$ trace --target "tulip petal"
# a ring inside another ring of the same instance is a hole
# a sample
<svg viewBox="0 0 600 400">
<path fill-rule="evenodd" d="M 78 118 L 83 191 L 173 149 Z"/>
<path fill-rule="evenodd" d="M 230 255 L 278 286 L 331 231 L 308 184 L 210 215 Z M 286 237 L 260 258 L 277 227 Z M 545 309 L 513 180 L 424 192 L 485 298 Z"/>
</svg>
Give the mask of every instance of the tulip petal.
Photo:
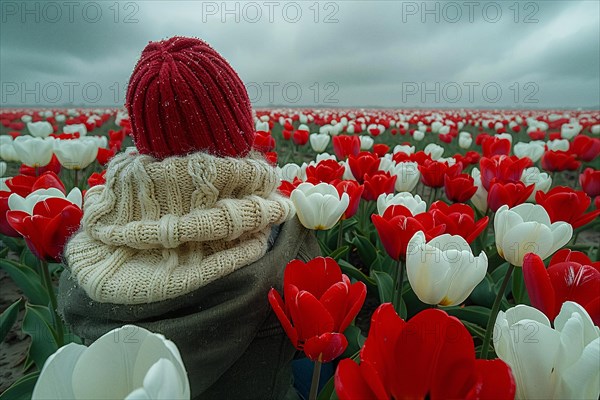
<svg viewBox="0 0 600 400">
<path fill-rule="evenodd" d="M 555 394 L 556 398 L 591 399 L 598 398 L 600 391 L 600 375 L 598 372 L 598 361 L 600 358 L 600 338 L 596 338 L 584 348 L 579 358 L 568 370 L 563 373 L 559 389 Z"/>
<path fill-rule="evenodd" d="M 551 224 L 550 228 L 552 233 L 553 239 L 552 245 L 550 249 L 546 255 L 542 256 L 544 259 L 556 252 L 559 249 L 568 243 L 572 237 L 573 229 L 571 225 L 565 222 L 557 222 L 552 224 Z"/>
<path fill-rule="evenodd" d="M 361 373 L 361 367 L 352 360 L 348 358 L 340 361 L 335 373 L 335 392 L 340 400 L 376 399 L 377 398 L 369 386 L 369 381 L 365 379 Z M 380 399 L 383 400 L 387 400 L 387 396 Z"/>
<path fill-rule="evenodd" d="M 79 344 L 69 343 L 59 349 L 46 360 L 39 377 L 35 385 L 32 396 L 32 400 L 39 400 L 46 399 L 50 400 L 61 399 L 70 399 L 75 397 L 72 386 L 73 371 L 77 362 L 87 347 Z"/>
<path fill-rule="evenodd" d="M 306 340 L 303 350 L 306 356 L 313 361 L 319 360 L 325 363 L 330 362 L 341 355 L 345 350 L 348 344 L 346 337 L 340 333 L 327 332 L 321 335 L 311 337 Z"/>
<path fill-rule="evenodd" d="M 483 399 L 513 399 L 516 391 L 516 384 L 510 367 L 503 361 L 499 359 L 489 360 L 476 359 L 475 362 L 475 367 L 481 378 L 482 386 L 478 394 L 478 398 Z"/>
<path fill-rule="evenodd" d="M 543 259 L 549 255 L 553 245 L 553 235 L 549 227 L 538 222 L 531 221 L 518 224 L 507 231 L 501 243 L 501 247 L 503 250 L 503 258 L 515 266 L 522 267 L 524 255 L 530 253 L 534 253 L 540 255 Z"/>
<path fill-rule="evenodd" d="M 180 382 L 179 372 L 170 360 L 162 358 L 152 365 L 146 374 L 143 381 L 143 389 L 148 398 L 154 400 L 170 400 L 187 399 L 184 396 L 185 392 Z M 132 396 L 136 392 L 132 392 L 126 399 L 142 399 L 145 397 L 136 397 Z"/>
<path fill-rule="evenodd" d="M 555 306 L 555 291 L 545 266 L 541 258 L 537 254 L 530 253 L 525 255 L 523 265 L 523 275 L 526 287 L 532 306 L 543 312 L 548 318 L 553 320 L 558 313 Z"/>
<path fill-rule="evenodd" d="M 291 342 L 294 347 L 298 348 L 298 334 L 296 330 L 292 325 L 287 315 L 284 311 L 284 304 L 282 299 L 278 292 L 273 288 L 269 291 L 268 298 L 269 302 L 275 314 L 279 320 L 283 328 Z"/>
</svg>

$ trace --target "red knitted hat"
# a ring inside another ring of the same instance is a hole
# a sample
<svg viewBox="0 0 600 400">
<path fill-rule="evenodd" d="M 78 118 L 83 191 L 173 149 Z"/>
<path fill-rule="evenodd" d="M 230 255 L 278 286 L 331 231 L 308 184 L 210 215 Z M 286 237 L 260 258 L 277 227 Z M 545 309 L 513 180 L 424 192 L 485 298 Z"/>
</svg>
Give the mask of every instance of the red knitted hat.
<svg viewBox="0 0 600 400">
<path fill-rule="evenodd" d="M 251 106 L 246 89 L 238 75 L 222 56 L 201 40 L 194 38 L 175 37 L 159 42 L 150 42 L 143 51 L 130 79 L 126 99 L 126 106 L 130 116 L 133 139 L 140 154 L 148 154 L 159 159 L 202 151 L 219 156 L 243 157 L 250 151 L 255 136 Z"/>
</svg>

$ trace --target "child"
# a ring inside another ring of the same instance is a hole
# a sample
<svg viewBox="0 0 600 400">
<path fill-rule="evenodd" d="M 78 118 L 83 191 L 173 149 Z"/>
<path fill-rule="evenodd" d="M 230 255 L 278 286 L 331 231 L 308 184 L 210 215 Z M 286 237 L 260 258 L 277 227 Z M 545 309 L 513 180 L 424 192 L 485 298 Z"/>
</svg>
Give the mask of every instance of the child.
<svg viewBox="0 0 600 400">
<path fill-rule="evenodd" d="M 150 43 L 143 51 L 130 79 L 126 102 L 137 152 L 124 152 L 114 157 L 108 165 L 105 185 L 92 187 L 86 195 L 82 228 L 65 247 L 66 270 L 61 277 L 59 291 L 59 310 L 74 333 L 91 342 L 113 328 L 130 323 L 161 333 L 177 344 L 187 369 L 194 399 L 276 399 L 297 397 L 291 386 L 291 360 L 295 352 L 269 307 L 267 293 L 272 286 L 281 291 L 284 267 L 292 259 L 308 260 L 320 254 L 315 237 L 295 220 L 292 202 L 276 192 L 279 182 L 275 170 L 261 155 L 251 151 L 255 133 L 250 102 L 244 86 L 237 74 L 218 53 L 199 39 L 174 37 L 165 41 Z M 136 340 L 134 334 L 121 340 Z"/>
</svg>

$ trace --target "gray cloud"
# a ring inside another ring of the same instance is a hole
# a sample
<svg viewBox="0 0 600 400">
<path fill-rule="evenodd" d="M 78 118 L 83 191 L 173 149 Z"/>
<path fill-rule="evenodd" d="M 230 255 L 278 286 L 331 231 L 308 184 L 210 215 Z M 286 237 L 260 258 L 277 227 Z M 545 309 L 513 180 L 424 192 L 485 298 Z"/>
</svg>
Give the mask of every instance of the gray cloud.
<svg viewBox="0 0 600 400">
<path fill-rule="evenodd" d="M 65 2 L 3 1 L 0 16 L 0 79 L 2 83 L 2 105 L 57 106 L 68 104 L 117 106 L 122 104 L 127 80 L 143 47 L 150 41 L 177 35 L 202 37 L 227 58 L 247 84 L 255 105 L 304 105 L 414 107 L 600 107 L 600 2 L 575 0 L 519 2 L 499 1 L 463 2 L 324 1 L 320 2 L 233 2 L 155 1 L 115 2 L 73 2 L 73 16 L 69 15 Z M 62 93 L 51 92 L 58 86 L 64 89 Z M 470 15 L 468 4 L 476 4 Z M 54 9 L 60 9 L 62 15 L 58 18 Z M 69 94 L 68 84 L 76 88 Z"/>
</svg>

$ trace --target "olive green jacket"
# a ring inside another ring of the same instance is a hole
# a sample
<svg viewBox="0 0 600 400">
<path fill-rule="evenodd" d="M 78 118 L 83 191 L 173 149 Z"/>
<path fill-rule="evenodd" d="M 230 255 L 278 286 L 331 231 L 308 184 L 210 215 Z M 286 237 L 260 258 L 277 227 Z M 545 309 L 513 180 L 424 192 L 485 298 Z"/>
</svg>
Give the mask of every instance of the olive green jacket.
<svg viewBox="0 0 600 400">
<path fill-rule="evenodd" d="M 66 323 L 74 333 L 88 341 L 93 341 L 109 331 L 125 324 L 134 324 L 164 335 L 178 346 L 190 380 L 192 398 L 207 399 L 294 399 L 296 395 L 292 387 L 291 361 L 296 352 L 270 308 L 267 297 L 272 286 L 282 293 L 283 271 L 289 261 L 296 258 L 306 261 L 321 254 L 313 232 L 306 230 L 295 218 L 283 224 L 272 247 L 261 259 L 195 291 L 177 298 L 148 304 L 132 305 L 101 303 L 91 300 L 70 276 L 69 271 L 65 270 L 60 279 L 58 304 L 59 311 Z"/>
</svg>

